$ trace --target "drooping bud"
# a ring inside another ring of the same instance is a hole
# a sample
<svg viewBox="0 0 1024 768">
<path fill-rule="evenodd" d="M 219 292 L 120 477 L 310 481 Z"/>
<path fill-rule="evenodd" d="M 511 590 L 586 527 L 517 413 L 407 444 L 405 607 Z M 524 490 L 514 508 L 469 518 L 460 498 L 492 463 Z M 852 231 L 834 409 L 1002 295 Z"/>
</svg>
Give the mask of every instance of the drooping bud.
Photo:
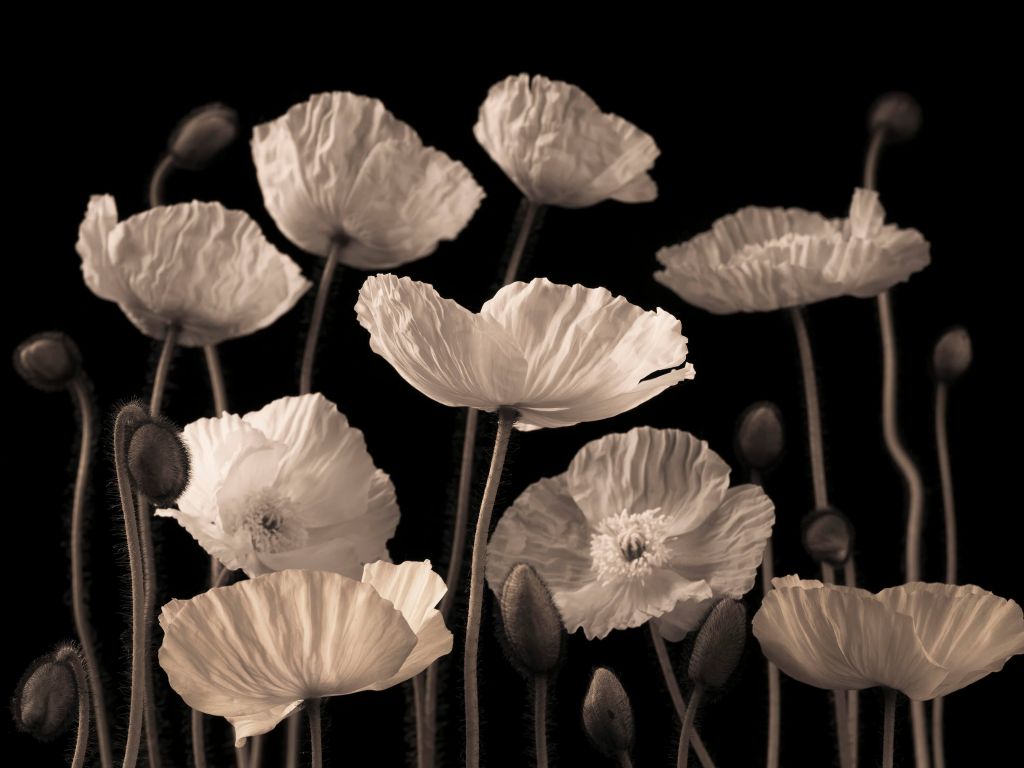
<svg viewBox="0 0 1024 768">
<path fill-rule="evenodd" d="M 165 419 L 148 418 L 131 432 L 128 450 L 128 468 L 133 480 L 141 492 L 157 505 L 166 506 L 173 504 L 184 491 L 188 484 L 190 468 L 189 454 L 177 428 Z"/>
<path fill-rule="evenodd" d="M 738 457 L 749 468 L 761 471 L 768 469 L 776 463 L 781 455 L 784 447 L 784 432 L 779 409 L 775 404 L 767 401 L 761 401 L 748 406 L 739 419 L 736 436 L 736 449 Z"/>
<path fill-rule="evenodd" d="M 888 142 L 899 142 L 908 140 L 914 137 L 920 129 L 922 118 L 921 108 L 915 97 L 903 92 L 890 92 L 879 97 L 874 103 L 869 111 L 868 128 L 871 133 L 884 129 Z"/>
<path fill-rule="evenodd" d="M 802 539 L 803 545 L 809 556 L 817 563 L 825 563 L 836 567 L 841 566 L 847 561 L 853 549 L 854 531 L 852 524 L 844 514 L 832 507 L 813 511 L 807 514 L 802 521 Z"/>
<path fill-rule="evenodd" d="M 535 675 L 546 675 L 555 669 L 561 657 L 565 633 L 563 622 L 548 589 L 532 566 L 520 562 L 514 566 L 506 578 L 502 590 L 500 601 L 501 616 L 509 648 L 517 664 L 528 673 Z"/>
<path fill-rule="evenodd" d="M 238 132 L 238 116 L 234 109 L 219 103 L 212 103 L 196 109 L 180 121 L 171 136 L 168 145 L 168 151 L 173 158 L 176 165 L 187 170 L 198 171 L 208 166 L 215 156 L 235 140 Z"/>
<path fill-rule="evenodd" d="M 712 609 L 696 637 L 688 669 L 689 678 L 696 684 L 712 690 L 724 687 L 738 665 L 745 646 L 747 630 L 747 616 L 745 606 L 739 600 L 723 599 Z"/>
<path fill-rule="evenodd" d="M 18 373 L 28 384 L 42 391 L 59 391 L 64 389 L 81 373 L 81 355 L 77 346 L 71 338 L 60 332 L 44 332 L 33 335 L 21 343 L 16 349 L 13 356 L 14 367 Z"/>
<path fill-rule="evenodd" d="M 584 729 L 589 739 L 598 750 L 607 757 L 614 758 L 631 750 L 634 742 L 634 728 L 633 711 L 627 694 L 616 675 L 608 668 L 598 667 L 594 672 L 585 696 L 582 709 L 582 716 Z"/>
<path fill-rule="evenodd" d="M 971 339 L 967 331 L 963 327 L 957 326 L 947 331 L 938 341 L 935 346 L 933 356 L 933 370 L 937 379 L 942 382 L 948 384 L 956 380 L 966 372 L 970 366 L 973 356 Z"/>
<path fill-rule="evenodd" d="M 31 664 L 19 682 L 12 700 L 12 711 L 18 729 L 31 735 L 39 741 L 49 742 L 67 732 L 78 716 L 79 694 L 74 668 L 66 654 L 67 648 L 59 648 L 55 651 L 38 658 Z"/>
</svg>

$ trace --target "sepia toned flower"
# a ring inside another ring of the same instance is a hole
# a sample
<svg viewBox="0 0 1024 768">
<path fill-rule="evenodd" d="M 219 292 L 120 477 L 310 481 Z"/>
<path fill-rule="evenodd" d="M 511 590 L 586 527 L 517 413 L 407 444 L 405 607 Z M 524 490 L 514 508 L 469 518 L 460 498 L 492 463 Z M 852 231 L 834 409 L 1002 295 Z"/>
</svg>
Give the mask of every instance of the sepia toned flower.
<svg viewBox="0 0 1024 768">
<path fill-rule="evenodd" d="M 588 207 L 608 199 L 629 203 L 650 202 L 657 198 L 657 186 L 648 174 L 660 152 L 652 137 L 621 117 L 603 112 L 589 96 L 576 86 L 544 77 L 522 74 L 509 77 L 492 87 L 480 108 L 473 134 L 494 161 L 529 200 L 536 204 L 575 208 Z"/>
<path fill-rule="evenodd" d="M 320 394 L 281 398 L 243 417 L 232 414 L 198 420 L 187 425 L 181 433 L 192 459 L 191 481 L 174 509 L 159 509 L 156 515 L 175 518 L 209 554 L 230 569 L 242 569 L 250 576 L 287 569 L 326 570 L 357 578 L 365 563 L 390 559 L 385 545 L 397 527 L 399 511 L 389 475 L 374 466 L 361 431 L 350 426 L 345 416 Z"/>
<path fill-rule="evenodd" d="M 857 189 L 854 193 L 848 219 L 832 219 L 798 208 L 767 208 L 750 206 L 716 220 L 711 229 L 682 244 L 661 249 L 656 256 L 665 269 L 655 273 L 654 278 L 690 303 L 714 313 L 759 312 L 813 303 L 844 295 L 872 298 L 930 264 L 929 244 L 918 231 L 884 224 L 885 214 L 875 190 Z"/>
<path fill-rule="evenodd" d="M 830 690 L 854 690 L 884 685 L 919 701 L 944 696 L 1001 669 L 1012 656 L 1024 653 L 1024 616 L 1019 605 L 972 585 L 911 583 L 873 593 L 791 576 L 773 579 L 773 586 L 753 620 L 753 630 L 765 655 L 786 674 L 809 685 Z"/>
<path fill-rule="evenodd" d="M 512 567 L 521 561 L 532 565 L 547 584 L 569 632 L 582 628 L 588 639 L 601 638 L 613 630 L 639 626 L 654 618 L 663 637 L 676 642 L 695 627 L 717 599 L 725 597 L 739 598 L 751 588 L 774 522 L 774 506 L 758 485 L 729 486 L 730 468 L 706 443 L 683 431 L 640 427 L 623 434 L 612 434 L 586 444 L 577 454 L 564 474 L 538 481 L 527 488 L 501 518 L 488 547 L 487 581 L 497 594 Z"/>
<path fill-rule="evenodd" d="M 371 348 L 387 360 L 406 381 L 428 397 L 446 405 L 493 411 L 505 405 L 518 411 L 517 429 L 565 426 L 610 417 L 634 408 L 678 382 L 694 377 L 693 365 L 685 364 L 687 341 L 676 318 L 663 310 L 645 311 L 606 290 L 555 284 L 542 278 L 506 285 L 475 314 L 451 300 L 444 299 L 428 284 L 387 274 L 370 277 L 362 285 L 356 310 L 360 323 L 369 331 Z"/>
<path fill-rule="evenodd" d="M 249 737 L 270 731 L 305 700 L 348 694 L 366 690 L 381 690 L 413 677 L 452 648 L 452 636 L 435 606 L 446 590 L 443 580 L 431 570 L 430 562 L 408 562 L 397 565 L 379 562 L 365 567 L 362 582 L 331 572 L 287 570 L 211 590 L 189 600 L 173 600 L 163 607 L 159 620 L 164 633 L 158 659 L 174 689 L 190 707 L 207 714 L 226 717 L 234 727 L 238 747 Z"/>
<path fill-rule="evenodd" d="M 392 268 L 432 254 L 441 240 L 453 240 L 470 220 L 485 195 L 466 167 L 435 148 L 425 146 L 413 128 L 393 116 L 379 100 L 346 92 L 320 93 L 290 108 L 283 116 L 253 128 L 252 153 L 266 208 L 281 231 L 300 248 L 326 258 L 334 249 L 341 264 L 368 270 Z"/>
<path fill-rule="evenodd" d="M 156 207 L 119 222 L 112 196 L 91 196 L 76 245 L 85 282 L 96 296 L 116 303 L 143 335 L 163 340 L 170 325 L 179 328 L 177 343 L 183 346 L 207 346 L 252 333 L 266 327 L 292 308 L 311 283 L 302 277 L 299 267 L 266 240 L 257 225 L 245 212 L 227 209 L 218 203 L 196 202 Z"/>
</svg>

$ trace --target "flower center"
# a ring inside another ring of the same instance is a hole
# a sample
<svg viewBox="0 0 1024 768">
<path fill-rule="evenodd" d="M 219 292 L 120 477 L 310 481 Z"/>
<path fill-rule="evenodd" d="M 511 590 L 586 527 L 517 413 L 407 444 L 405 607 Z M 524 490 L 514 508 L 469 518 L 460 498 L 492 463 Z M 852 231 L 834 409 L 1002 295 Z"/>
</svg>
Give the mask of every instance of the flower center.
<svg viewBox="0 0 1024 768">
<path fill-rule="evenodd" d="M 599 524 L 590 541 L 590 551 L 593 569 L 601 583 L 605 584 L 622 578 L 643 580 L 654 568 L 664 565 L 669 559 L 669 552 L 665 545 L 667 521 L 660 513 L 660 507 L 637 514 L 631 514 L 624 510 L 620 513 L 606 518 Z"/>
<path fill-rule="evenodd" d="M 239 506 L 225 527 L 230 534 L 242 530 L 249 536 L 253 550 L 260 553 L 275 553 L 289 551 L 303 546 L 307 539 L 306 531 L 295 519 L 295 505 L 290 499 L 271 488 L 265 488 L 249 494 Z"/>
</svg>

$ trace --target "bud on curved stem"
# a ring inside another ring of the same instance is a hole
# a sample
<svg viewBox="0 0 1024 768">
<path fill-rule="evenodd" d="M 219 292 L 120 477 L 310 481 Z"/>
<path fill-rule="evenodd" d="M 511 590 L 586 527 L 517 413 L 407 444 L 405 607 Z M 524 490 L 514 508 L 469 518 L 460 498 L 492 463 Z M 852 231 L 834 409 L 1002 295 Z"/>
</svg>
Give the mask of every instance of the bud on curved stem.
<svg viewBox="0 0 1024 768">
<path fill-rule="evenodd" d="M 969 368 L 973 358 L 971 337 L 963 327 L 957 326 L 947 331 L 936 343 L 933 354 L 933 373 L 939 382 L 948 385 L 960 378 Z"/>
<path fill-rule="evenodd" d="M 736 435 L 736 451 L 739 458 L 746 467 L 761 472 L 769 469 L 777 463 L 784 449 L 784 432 L 780 412 L 776 404 L 766 401 L 760 401 L 751 405 L 744 411 L 739 420 Z"/>
<path fill-rule="evenodd" d="M 813 511 L 807 514 L 802 521 L 802 543 L 809 556 L 817 563 L 837 567 L 844 565 L 849 559 L 852 552 L 855 535 L 853 525 L 844 514 L 832 507 Z"/>
<path fill-rule="evenodd" d="M 530 676 L 550 674 L 557 666 L 561 657 L 565 634 L 563 622 L 548 589 L 533 567 L 525 563 L 518 563 L 510 571 L 503 584 L 500 602 L 502 621 L 510 652 L 516 665 Z"/>
<path fill-rule="evenodd" d="M 873 134 L 883 130 L 887 141 L 892 142 L 906 141 L 914 137 L 920 129 L 922 120 L 921 107 L 912 95 L 902 92 L 891 92 L 883 95 L 877 99 L 869 110 L 868 125 L 869 132 Z"/>
<path fill-rule="evenodd" d="M 190 467 L 189 454 L 177 428 L 165 419 L 157 417 L 140 424 L 131 434 L 128 450 L 128 467 L 133 480 L 141 493 L 156 504 L 166 506 L 173 504 L 188 485 Z"/>
<path fill-rule="evenodd" d="M 632 749 L 635 737 L 633 713 L 629 698 L 616 675 L 610 670 L 604 667 L 599 667 L 594 671 L 583 702 L 582 715 L 584 729 L 589 739 L 596 749 L 607 757 L 621 760 L 622 753 L 628 755 Z"/>
<path fill-rule="evenodd" d="M 205 169 L 215 157 L 234 141 L 239 131 L 237 112 L 232 108 L 220 103 L 211 103 L 195 109 L 182 119 L 171 134 L 168 144 L 168 152 L 177 166 L 190 171 L 199 171 Z"/>
<path fill-rule="evenodd" d="M 35 334 L 23 341 L 15 350 L 13 356 L 13 363 L 17 372 L 30 386 L 43 391 L 60 391 L 65 389 L 81 374 L 82 366 L 81 354 L 75 342 L 64 333 L 52 331 Z"/>
<path fill-rule="evenodd" d="M 745 606 L 739 600 L 723 599 L 715 605 L 697 634 L 689 664 L 688 675 L 698 687 L 713 690 L 723 688 L 739 664 L 745 646 L 747 629 L 747 616 Z M 692 700 L 689 708 L 696 708 Z"/>
</svg>

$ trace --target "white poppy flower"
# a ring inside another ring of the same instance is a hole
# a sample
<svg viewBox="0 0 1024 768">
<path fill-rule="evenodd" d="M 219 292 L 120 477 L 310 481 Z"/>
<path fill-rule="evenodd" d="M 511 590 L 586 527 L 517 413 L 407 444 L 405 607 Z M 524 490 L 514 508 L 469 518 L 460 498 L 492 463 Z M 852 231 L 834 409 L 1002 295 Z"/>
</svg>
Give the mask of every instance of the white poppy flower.
<svg viewBox="0 0 1024 768">
<path fill-rule="evenodd" d="M 501 518 L 488 547 L 487 581 L 498 595 L 508 573 L 519 561 L 532 565 L 547 584 L 569 632 L 582 628 L 588 639 L 601 638 L 613 630 L 639 626 L 654 618 L 663 637 L 676 642 L 696 626 L 715 601 L 724 597 L 739 598 L 752 587 L 774 522 L 774 506 L 758 485 L 729 486 L 730 468 L 706 443 L 683 431 L 640 427 L 623 434 L 612 434 L 586 444 L 578 453 L 565 473 L 530 485 Z"/>
<path fill-rule="evenodd" d="M 493 411 L 504 405 L 518 410 L 517 429 L 557 427 L 606 418 L 634 408 L 676 383 L 694 376 L 693 365 L 684 365 L 688 340 L 680 334 L 680 321 L 663 310 L 644 311 L 606 290 L 554 284 L 543 278 L 506 285 L 476 313 L 438 295 L 430 285 L 388 274 L 369 277 L 363 284 L 356 307 L 359 322 L 369 331 L 371 348 L 389 362 L 407 382 L 427 396 L 445 405 Z M 674 369 L 648 379 L 654 373 Z"/>
<path fill-rule="evenodd" d="M 603 112 L 589 96 L 576 86 L 544 77 L 522 74 L 509 77 L 492 87 L 480 108 L 473 134 L 495 162 L 532 203 L 572 208 L 588 207 L 607 199 L 628 203 L 649 202 L 657 198 L 657 186 L 648 174 L 660 152 L 651 136 L 617 115 Z"/>
<path fill-rule="evenodd" d="M 99 297 L 117 303 L 131 322 L 145 335 L 162 340 L 172 324 L 180 329 L 177 343 L 184 346 L 207 346 L 252 333 L 268 326 L 290 309 L 312 284 L 302 277 L 299 267 L 266 240 L 257 225 L 245 212 L 227 209 L 218 203 L 196 202 L 156 207 L 118 223 L 116 205 L 111 195 L 91 196 L 76 244 L 86 285 Z"/>
<path fill-rule="evenodd" d="M 253 128 L 252 152 L 265 204 L 280 230 L 294 243 L 310 253 L 326 257 L 336 247 L 340 263 L 360 269 L 372 270 L 396 267 L 432 254 L 441 240 L 453 240 L 473 216 L 485 194 L 465 166 L 438 150 L 424 145 L 412 127 L 394 117 L 379 100 L 344 92 L 320 93 L 290 108 L 283 116 Z"/>
<path fill-rule="evenodd" d="M 225 717 L 234 726 L 237 746 L 243 746 L 247 737 L 267 733 L 305 700 L 387 688 L 419 674 L 436 659 L 451 652 L 452 636 L 435 606 L 447 590 L 444 583 L 427 562 L 367 564 L 361 582 L 335 573 L 303 570 L 287 570 L 211 590 L 189 600 L 173 600 L 161 610 L 160 621 L 164 634 L 158 657 L 172 687 L 190 707 L 207 714 Z"/>
<path fill-rule="evenodd" d="M 230 569 L 242 569 L 250 576 L 287 569 L 326 570 L 357 578 L 364 563 L 390 559 L 385 544 L 393 535 L 400 517 L 393 486 L 386 472 L 375 468 L 360 430 L 353 428 L 333 404 L 319 394 L 282 398 L 244 417 L 232 414 L 198 420 L 185 426 L 182 436 L 191 456 L 191 478 L 175 509 L 159 509 L 156 515 L 175 518 L 208 553 Z"/>
<path fill-rule="evenodd" d="M 868 298 L 879 294 L 930 264 L 929 244 L 918 231 L 884 224 L 885 213 L 874 190 L 858 189 L 854 192 L 849 218 L 830 220 L 819 214 L 796 208 L 747 207 L 717 220 L 709 230 L 680 245 L 662 248 L 656 256 L 665 269 L 654 274 L 655 279 L 690 303 L 715 313 L 759 312 L 812 303 L 844 295 Z"/>
<path fill-rule="evenodd" d="M 786 674 L 809 685 L 832 690 L 854 690 L 882 686 L 898 690 L 914 700 L 927 700 L 954 692 L 1003 667 L 1012 656 L 1024 653 L 1024 616 L 1019 605 L 972 585 L 960 586 L 914 582 L 873 594 L 861 589 L 831 585 L 789 576 L 773 579 L 774 589 L 767 595 L 753 620 L 753 630 L 765 655 Z"/>
</svg>

